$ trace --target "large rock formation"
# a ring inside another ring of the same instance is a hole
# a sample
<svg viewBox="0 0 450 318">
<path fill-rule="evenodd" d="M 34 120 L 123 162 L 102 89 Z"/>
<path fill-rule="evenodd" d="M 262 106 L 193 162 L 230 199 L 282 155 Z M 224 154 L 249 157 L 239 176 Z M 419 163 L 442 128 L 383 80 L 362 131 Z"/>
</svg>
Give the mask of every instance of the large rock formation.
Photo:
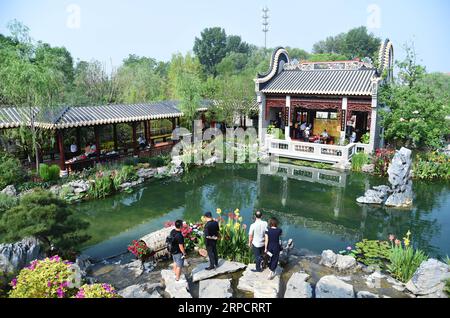
<svg viewBox="0 0 450 318">
<path fill-rule="evenodd" d="M 403 147 L 398 151 L 397 150 L 392 161 L 388 169 L 389 180 L 391 187 L 383 185 L 374 187 L 366 191 L 364 195 L 356 199 L 357 203 L 368 204 L 376 204 L 380 205 L 384 203 L 386 206 L 393 207 L 407 207 L 412 205 L 412 180 L 411 169 L 412 163 L 411 154 L 411 150 Z"/>
<path fill-rule="evenodd" d="M 8 186 L 4 188 L 4 189 L 0 192 L 9 196 L 16 196 L 17 194 L 17 192 L 14 186 L 15 185 L 8 185 Z"/>
<path fill-rule="evenodd" d="M 35 238 L 31 237 L 32 238 L 25 238 L 21 241 L 9 244 L 0 244 L 0 272 L 7 273 L 15 273 L 26 266 L 32 261 L 36 259 L 43 259 L 45 256 L 42 246 L 39 240 Z"/>
<path fill-rule="evenodd" d="M 192 298 L 191 293 L 190 295 L 188 283 L 185 276 L 183 274 L 179 281 L 175 281 L 175 276 L 172 270 L 162 270 L 161 275 L 164 282 L 165 288 L 165 292 L 172 298 Z"/>
<path fill-rule="evenodd" d="M 414 294 L 420 296 L 436 298 L 446 298 L 444 290 L 445 285 L 445 281 L 450 278 L 450 266 L 446 264 L 435 259 L 429 259 L 423 262 L 416 271 L 410 281 L 406 284 L 406 288 Z"/>
<path fill-rule="evenodd" d="M 127 287 L 123 289 L 118 292 L 119 295 L 125 298 L 162 298 L 162 297 L 158 291 L 160 289 L 163 287 L 162 284 L 156 283 L 153 284 L 147 283 L 143 284 L 133 285 Z"/>
<path fill-rule="evenodd" d="M 386 206 L 401 207 L 409 207 L 412 203 L 412 182 L 411 167 L 412 165 L 411 150 L 403 147 L 398 151 L 397 151 L 388 169 L 389 179 L 393 193 L 389 196 L 385 203 Z"/>
<path fill-rule="evenodd" d="M 345 282 L 337 277 L 333 275 L 328 275 L 321 278 L 316 285 L 315 294 L 316 292 L 316 298 L 354 298 L 355 296 L 353 286 Z"/>
<path fill-rule="evenodd" d="M 344 271 L 352 269 L 356 267 L 357 263 L 355 258 L 351 256 L 347 255 L 343 255 L 337 254 L 330 250 L 325 250 L 322 252 L 320 264 L 331 268 L 336 268 L 340 271 Z"/>
</svg>

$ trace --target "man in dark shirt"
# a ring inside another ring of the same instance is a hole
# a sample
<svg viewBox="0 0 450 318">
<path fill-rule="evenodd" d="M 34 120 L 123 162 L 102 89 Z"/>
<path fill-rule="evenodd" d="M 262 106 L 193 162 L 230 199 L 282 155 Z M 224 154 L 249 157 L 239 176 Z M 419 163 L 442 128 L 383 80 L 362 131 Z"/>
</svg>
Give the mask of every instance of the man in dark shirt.
<svg viewBox="0 0 450 318">
<path fill-rule="evenodd" d="M 186 253 L 184 245 L 184 238 L 181 231 L 183 224 L 183 220 L 177 220 L 175 223 L 175 229 L 171 230 L 170 236 L 172 237 L 171 252 L 174 263 L 173 264 L 173 269 L 175 276 L 176 281 L 179 281 L 184 264 L 184 260 L 186 256 Z"/>
<path fill-rule="evenodd" d="M 219 226 L 218 222 L 213 219 L 211 212 L 206 212 L 205 215 L 206 223 L 204 228 L 204 232 L 206 244 L 206 248 L 208 253 L 209 261 L 209 267 L 206 268 L 206 270 L 211 270 L 218 267 L 218 258 L 217 249 L 216 245 L 219 238 Z"/>
</svg>

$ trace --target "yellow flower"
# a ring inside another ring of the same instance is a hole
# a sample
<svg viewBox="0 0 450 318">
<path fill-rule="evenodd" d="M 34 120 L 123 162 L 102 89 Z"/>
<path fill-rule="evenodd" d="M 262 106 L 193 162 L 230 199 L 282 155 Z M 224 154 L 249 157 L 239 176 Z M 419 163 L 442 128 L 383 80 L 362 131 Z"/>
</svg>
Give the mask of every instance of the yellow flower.
<svg viewBox="0 0 450 318">
<path fill-rule="evenodd" d="M 243 220 L 242 216 L 241 218 L 240 216 L 238 220 L 240 221 L 238 222 L 240 222 L 244 221 Z"/>
<path fill-rule="evenodd" d="M 408 247 L 410 244 L 410 240 L 408 238 L 404 238 L 404 243 L 405 247 Z"/>
<path fill-rule="evenodd" d="M 222 212 L 223 211 L 219 208 L 216 209 L 217 214 L 219 214 L 219 216 Z"/>
<path fill-rule="evenodd" d="M 411 234 L 411 233 L 408 229 L 408 233 L 407 231 L 406 235 L 408 238 Z"/>
<path fill-rule="evenodd" d="M 234 212 L 234 214 L 238 216 L 240 212 L 239 208 L 238 210 L 237 208 Z"/>
<path fill-rule="evenodd" d="M 234 228 L 236 230 L 238 230 L 240 227 L 240 223 L 235 223 Z"/>
</svg>

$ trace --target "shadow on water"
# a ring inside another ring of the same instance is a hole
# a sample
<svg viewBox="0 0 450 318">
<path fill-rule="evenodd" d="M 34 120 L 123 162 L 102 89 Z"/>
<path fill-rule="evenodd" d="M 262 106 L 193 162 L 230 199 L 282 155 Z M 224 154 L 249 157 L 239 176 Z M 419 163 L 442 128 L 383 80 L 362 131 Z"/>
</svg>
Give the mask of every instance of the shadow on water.
<svg viewBox="0 0 450 318">
<path fill-rule="evenodd" d="M 414 243 L 432 255 L 444 256 L 450 253 L 450 188 L 448 182 L 414 182 L 414 207 L 406 210 L 389 209 L 379 206 L 360 205 L 354 200 L 372 186 L 388 183 L 387 179 L 354 173 L 339 173 L 332 171 L 278 164 L 277 166 L 251 165 L 240 166 L 223 164 L 213 167 L 195 168 L 178 180 L 165 180 L 153 181 L 129 194 L 125 193 L 101 200 L 83 203 L 77 206 L 80 216 L 91 223 L 88 233 L 93 237 L 85 246 L 85 253 L 97 258 L 117 254 L 125 250 L 129 242 L 162 227 L 165 221 L 180 218 L 187 220 L 198 220 L 204 211 L 214 211 L 218 207 L 228 213 L 239 207 L 246 224 L 252 223 L 253 210 L 259 209 L 265 212 L 266 217 L 273 215 L 281 219 L 285 239 L 293 238 L 297 247 L 305 248 L 318 253 L 325 249 L 341 250 L 363 238 L 384 239 L 391 233 L 401 236 L 411 229 Z"/>
</svg>

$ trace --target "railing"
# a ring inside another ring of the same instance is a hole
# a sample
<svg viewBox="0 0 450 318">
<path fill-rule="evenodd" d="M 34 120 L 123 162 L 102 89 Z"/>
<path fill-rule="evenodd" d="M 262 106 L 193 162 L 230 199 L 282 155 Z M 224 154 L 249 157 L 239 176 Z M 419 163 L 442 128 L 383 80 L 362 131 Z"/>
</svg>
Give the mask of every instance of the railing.
<svg viewBox="0 0 450 318">
<path fill-rule="evenodd" d="M 266 146 L 270 154 L 272 154 L 283 157 L 298 159 L 302 159 L 328 163 L 335 163 L 345 161 L 349 161 L 356 152 L 356 146 L 358 145 L 353 143 L 346 146 L 331 145 L 325 144 L 313 143 L 275 139 L 271 135 L 266 135 Z"/>
</svg>

